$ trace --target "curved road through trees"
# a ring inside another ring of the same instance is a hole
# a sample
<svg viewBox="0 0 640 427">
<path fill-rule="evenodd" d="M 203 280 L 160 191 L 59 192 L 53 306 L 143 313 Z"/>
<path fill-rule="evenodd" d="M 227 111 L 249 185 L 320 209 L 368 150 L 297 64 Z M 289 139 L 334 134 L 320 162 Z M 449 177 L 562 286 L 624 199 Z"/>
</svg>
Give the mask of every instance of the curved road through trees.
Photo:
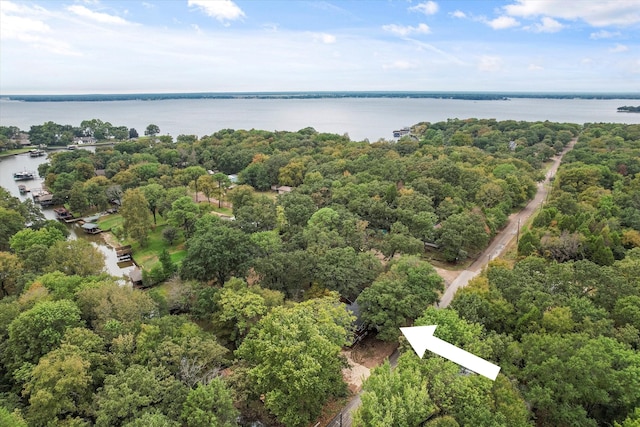
<svg viewBox="0 0 640 427">
<path fill-rule="evenodd" d="M 533 199 L 519 212 L 510 215 L 507 226 L 494 237 L 489 245 L 468 268 L 460 272 L 447 288 L 439 303 L 440 308 L 448 307 L 458 289 L 464 287 L 486 267 L 490 261 L 502 255 L 507 247 L 519 232 L 520 226 L 525 224 L 537 209 L 541 207 L 547 197 L 550 186 L 550 181 L 554 178 L 557 171 L 565 154 L 572 149 L 578 140 L 574 137 L 559 155 L 553 156 L 553 162 L 546 174 L 544 181 L 537 184 L 537 192 Z M 326 427 L 352 427 L 352 415 L 361 404 L 360 391 L 343 409 L 339 415 L 326 425 Z M 392 367 L 397 363 L 398 351 L 396 350 L 389 359 Z"/>
</svg>

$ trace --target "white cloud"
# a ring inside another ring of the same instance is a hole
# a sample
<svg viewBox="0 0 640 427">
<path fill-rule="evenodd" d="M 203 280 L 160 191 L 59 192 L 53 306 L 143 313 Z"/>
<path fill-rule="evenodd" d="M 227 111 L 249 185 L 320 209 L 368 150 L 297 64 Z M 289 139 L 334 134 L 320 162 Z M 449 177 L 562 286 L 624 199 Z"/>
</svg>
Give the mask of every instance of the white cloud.
<svg viewBox="0 0 640 427">
<path fill-rule="evenodd" d="M 485 55 L 480 57 L 478 61 L 477 67 L 479 71 L 490 72 L 495 71 L 499 71 L 502 67 L 503 62 L 500 57 L 492 56 Z"/>
<path fill-rule="evenodd" d="M 336 42 L 337 38 L 333 35 L 325 33 L 315 33 L 313 36 L 314 41 L 319 42 L 326 44 L 332 44 Z"/>
<path fill-rule="evenodd" d="M 463 12 L 459 10 L 457 10 L 453 12 L 452 11 L 451 16 L 452 16 L 456 18 L 463 19 L 467 17 L 467 15 Z"/>
<path fill-rule="evenodd" d="M 510 28 L 519 26 L 521 24 L 517 20 L 512 17 L 508 16 L 500 16 L 500 17 L 484 22 L 488 25 L 493 29 L 498 30 Z"/>
<path fill-rule="evenodd" d="M 0 0 L 0 53 L 0 93 L 111 93 L 299 90 L 414 90 L 434 88 L 449 90 L 622 90 L 638 77 L 637 47 L 630 40 L 637 40 L 637 29 L 591 28 L 582 23 L 580 37 L 540 38 L 534 41 L 523 31 L 511 31 L 508 37 L 480 37 L 489 30 L 478 32 L 476 21 L 487 25 L 487 20 L 499 17 L 503 10 L 485 19 L 468 11 L 450 14 L 443 2 L 437 16 L 421 18 L 413 13 L 413 21 L 386 20 L 398 24 L 385 26 L 386 37 L 379 37 L 369 26 L 344 14 L 346 28 L 335 19 L 327 26 L 308 29 L 301 25 L 290 25 L 285 2 L 278 3 L 283 8 L 259 20 L 245 18 L 246 25 L 224 28 L 194 5 L 182 0 L 180 8 L 167 8 L 163 2 L 154 2 L 156 9 L 151 16 L 142 5 L 131 7 L 131 15 L 124 15 L 122 9 L 101 9 L 107 2 L 92 6 L 73 0 L 62 2 L 40 2 L 41 8 L 28 3 Z M 66 7 L 73 4 L 124 18 L 133 25 L 108 25 L 70 12 Z M 439 39 L 428 36 L 430 20 L 438 17 L 458 33 L 456 37 Z M 546 17 L 568 26 L 572 22 L 544 14 L 530 18 L 507 17 L 519 21 L 518 28 L 531 27 Z M 628 52 L 608 53 L 617 41 L 628 46 Z M 584 43 L 591 32 L 606 41 Z M 260 65 L 259 69 L 245 66 L 247 56 Z M 619 39 L 604 37 L 618 30 L 623 33 Z M 474 8 L 479 13 L 495 13 L 490 7 L 485 10 Z M 616 60 L 602 62 L 602 54 Z M 404 3 L 401 12 L 406 15 L 408 6 Z M 166 9 L 173 15 L 159 16 Z M 120 65 L 135 63 L 135 69 Z M 427 0 L 413 0 L 413 6 Z M 515 0 L 500 3 L 513 4 Z"/>
<path fill-rule="evenodd" d="M 640 23 L 640 0 L 593 1 L 579 0 L 564 0 L 560 1 L 550 0 L 515 0 L 515 3 L 508 5 L 503 8 L 508 15 L 525 18 L 533 18 L 539 16 L 546 16 L 570 20 L 582 20 L 595 27 L 614 26 L 628 26 Z"/>
<path fill-rule="evenodd" d="M 24 17 L 5 14 L 3 10 L 0 16 L 3 25 L 0 28 L 1 39 L 15 39 L 25 41 L 30 38 L 34 37 L 38 34 L 46 33 L 50 31 L 50 27 L 43 21 L 29 17 Z"/>
<path fill-rule="evenodd" d="M 403 37 L 408 36 L 414 34 L 429 34 L 431 31 L 428 25 L 421 23 L 417 27 L 409 26 L 405 26 L 393 24 L 386 25 L 382 26 L 383 30 Z"/>
<path fill-rule="evenodd" d="M 0 40 L 4 41 L 15 40 L 39 51 L 43 51 L 58 54 L 70 56 L 78 56 L 79 52 L 75 51 L 70 44 L 57 38 L 53 32 L 51 27 L 44 21 L 48 16 L 48 12 L 45 8 L 37 7 L 31 8 L 9 2 L 0 1 L 0 22 L 2 22 L 0 29 Z"/>
<path fill-rule="evenodd" d="M 67 10 L 83 18 L 86 18 L 100 23 L 112 25 L 126 25 L 130 23 L 124 19 L 117 16 L 111 15 L 105 13 L 93 11 L 83 6 L 79 5 L 73 5 L 68 7 L 67 6 Z"/>
<path fill-rule="evenodd" d="M 245 17 L 245 13 L 231 0 L 188 0 L 188 7 L 195 7 L 199 9 L 207 15 L 221 22 L 232 21 Z"/>
<path fill-rule="evenodd" d="M 596 40 L 600 39 L 604 39 L 618 37 L 622 34 L 619 32 L 612 32 L 604 30 L 600 30 L 602 31 L 595 32 L 590 34 L 590 39 Z"/>
<path fill-rule="evenodd" d="M 433 1 L 426 1 L 428 2 L 421 3 L 415 6 L 409 8 L 409 11 L 422 13 L 425 15 L 432 15 L 437 13 L 439 8 L 437 3 Z"/>
<path fill-rule="evenodd" d="M 541 32 L 552 33 L 560 31 L 564 26 L 559 22 L 549 17 L 543 17 L 540 23 L 536 23 L 531 29 L 536 32 Z"/>
<path fill-rule="evenodd" d="M 614 53 L 618 53 L 625 52 L 629 50 L 628 46 L 620 44 L 616 44 L 615 46 L 610 49 L 609 48 L 609 52 Z"/>
<path fill-rule="evenodd" d="M 410 62 L 405 60 L 398 60 L 391 63 L 390 63 L 383 64 L 382 68 L 385 70 L 407 70 L 409 69 L 416 68 L 416 66 Z"/>
</svg>

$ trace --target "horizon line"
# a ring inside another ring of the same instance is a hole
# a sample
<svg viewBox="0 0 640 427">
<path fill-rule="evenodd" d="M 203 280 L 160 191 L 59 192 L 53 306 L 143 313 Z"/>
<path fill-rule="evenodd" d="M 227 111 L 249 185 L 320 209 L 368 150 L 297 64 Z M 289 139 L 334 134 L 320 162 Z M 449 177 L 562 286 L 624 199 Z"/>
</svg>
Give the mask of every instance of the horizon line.
<svg viewBox="0 0 640 427">
<path fill-rule="evenodd" d="M 357 90 L 352 91 L 336 90 L 319 90 L 317 91 L 237 91 L 215 92 L 160 92 L 55 94 L 0 94 L 0 101 L 29 102 L 66 102 L 115 101 L 189 99 L 299 99 L 344 98 L 421 98 L 471 100 L 507 100 L 511 98 L 547 98 L 564 99 L 571 98 L 594 99 L 640 99 L 640 92 L 554 91 L 426 91 L 396 90 Z"/>
</svg>

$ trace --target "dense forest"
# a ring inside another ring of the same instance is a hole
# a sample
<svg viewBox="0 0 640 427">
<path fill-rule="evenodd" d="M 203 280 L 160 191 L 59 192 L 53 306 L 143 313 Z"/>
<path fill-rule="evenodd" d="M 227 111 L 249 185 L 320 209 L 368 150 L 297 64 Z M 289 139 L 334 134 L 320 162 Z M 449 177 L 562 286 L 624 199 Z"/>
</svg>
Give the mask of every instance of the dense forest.
<svg viewBox="0 0 640 427">
<path fill-rule="evenodd" d="M 346 365 L 340 349 L 353 344 L 355 316 L 345 307 L 357 301 L 362 322 L 380 339 L 401 344 L 397 368 L 384 363 L 367 379 L 354 426 L 557 426 L 636 425 L 640 420 L 640 165 L 640 125 L 464 120 L 415 124 L 408 135 L 394 141 L 360 142 L 308 128 L 295 132 L 223 130 L 207 136 L 179 135 L 175 142 L 151 124 L 140 138 L 135 130 L 92 119 L 76 127 L 49 122 L 30 128 L 30 141 L 50 146 L 65 145 L 82 135 L 113 142 L 94 150 L 54 150 L 39 170 L 55 201 L 78 216 L 111 210 L 98 223 L 121 244 L 132 244 L 134 257 L 143 271 L 143 286 L 135 288 L 103 273 L 101 255 L 86 239 L 69 240 L 66 224 L 46 220 L 32 201 L 23 202 L 0 190 L 0 424 L 36 426 L 233 426 L 260 420 L 264 425 L 313 426 L 326 405 L 349 396 L 340 370 Z M 523 229 L 512 255 L 496 260 L 443 310 L 434 307 L 446 285 L 431 264 L 456 268 L 477 257 L 514 213 L 532 198 L 550 160 L 577 137 L 577 145 L 565 156 L 546 204 Z M 459 366 L 431 354 L 419 360 L 400 336 L 399 326 L 437 324 L 436 336 L 502 366 L 496 382 L 461 370 Z M 0 141 L 6 146 L 19 129 L 0 128 Z"/>
</svg>

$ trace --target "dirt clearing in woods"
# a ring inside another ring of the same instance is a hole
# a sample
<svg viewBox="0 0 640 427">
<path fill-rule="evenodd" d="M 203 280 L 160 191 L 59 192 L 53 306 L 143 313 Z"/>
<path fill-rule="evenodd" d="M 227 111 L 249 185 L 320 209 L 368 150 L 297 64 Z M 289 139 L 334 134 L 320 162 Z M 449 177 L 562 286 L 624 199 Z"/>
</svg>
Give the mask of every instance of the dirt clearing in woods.
<svg viewBox="0 0 640 427">
<path fill-rule="evenodd" d="M 445 283 L 445 289 L 458 277 L 461 272 L 462 271 L 448 270 L 437 267 L 433 267 L 439 275 L 444 279 Z"/>
<path fill-rule="evenodd" d="M 361 389 L 364 379 L 368 378 L 372 369 L 382 364 L 394 351 L 397 347 L 397 343 L 390 343 L 379 340 L 370 335 L 350 349 L 343 351 L 343 354 L 347 359 L 351 368 L 343 369 L 343 378 L 348 384 L 349 390 L 355 394 Z"/>
<path fill-rule="evenodd" d="M 377 339 L 372 335 L 370 335 L 350 349 L 345 350 L 341 353 L 346 357 L 350 367 L 343 369 L 343 377 L 348 386 L 350 391 L 354 394 L 361 390 L 364 380 L 369 377 L 371 370 L 376 367 L 381 365 L 395 350 L 398 344 L 386 342 Z M 445 280 L 445 290 L 458 276 L 461 271 L 453 271 L 435 267 L 436 272 Z"/>
</svg>

